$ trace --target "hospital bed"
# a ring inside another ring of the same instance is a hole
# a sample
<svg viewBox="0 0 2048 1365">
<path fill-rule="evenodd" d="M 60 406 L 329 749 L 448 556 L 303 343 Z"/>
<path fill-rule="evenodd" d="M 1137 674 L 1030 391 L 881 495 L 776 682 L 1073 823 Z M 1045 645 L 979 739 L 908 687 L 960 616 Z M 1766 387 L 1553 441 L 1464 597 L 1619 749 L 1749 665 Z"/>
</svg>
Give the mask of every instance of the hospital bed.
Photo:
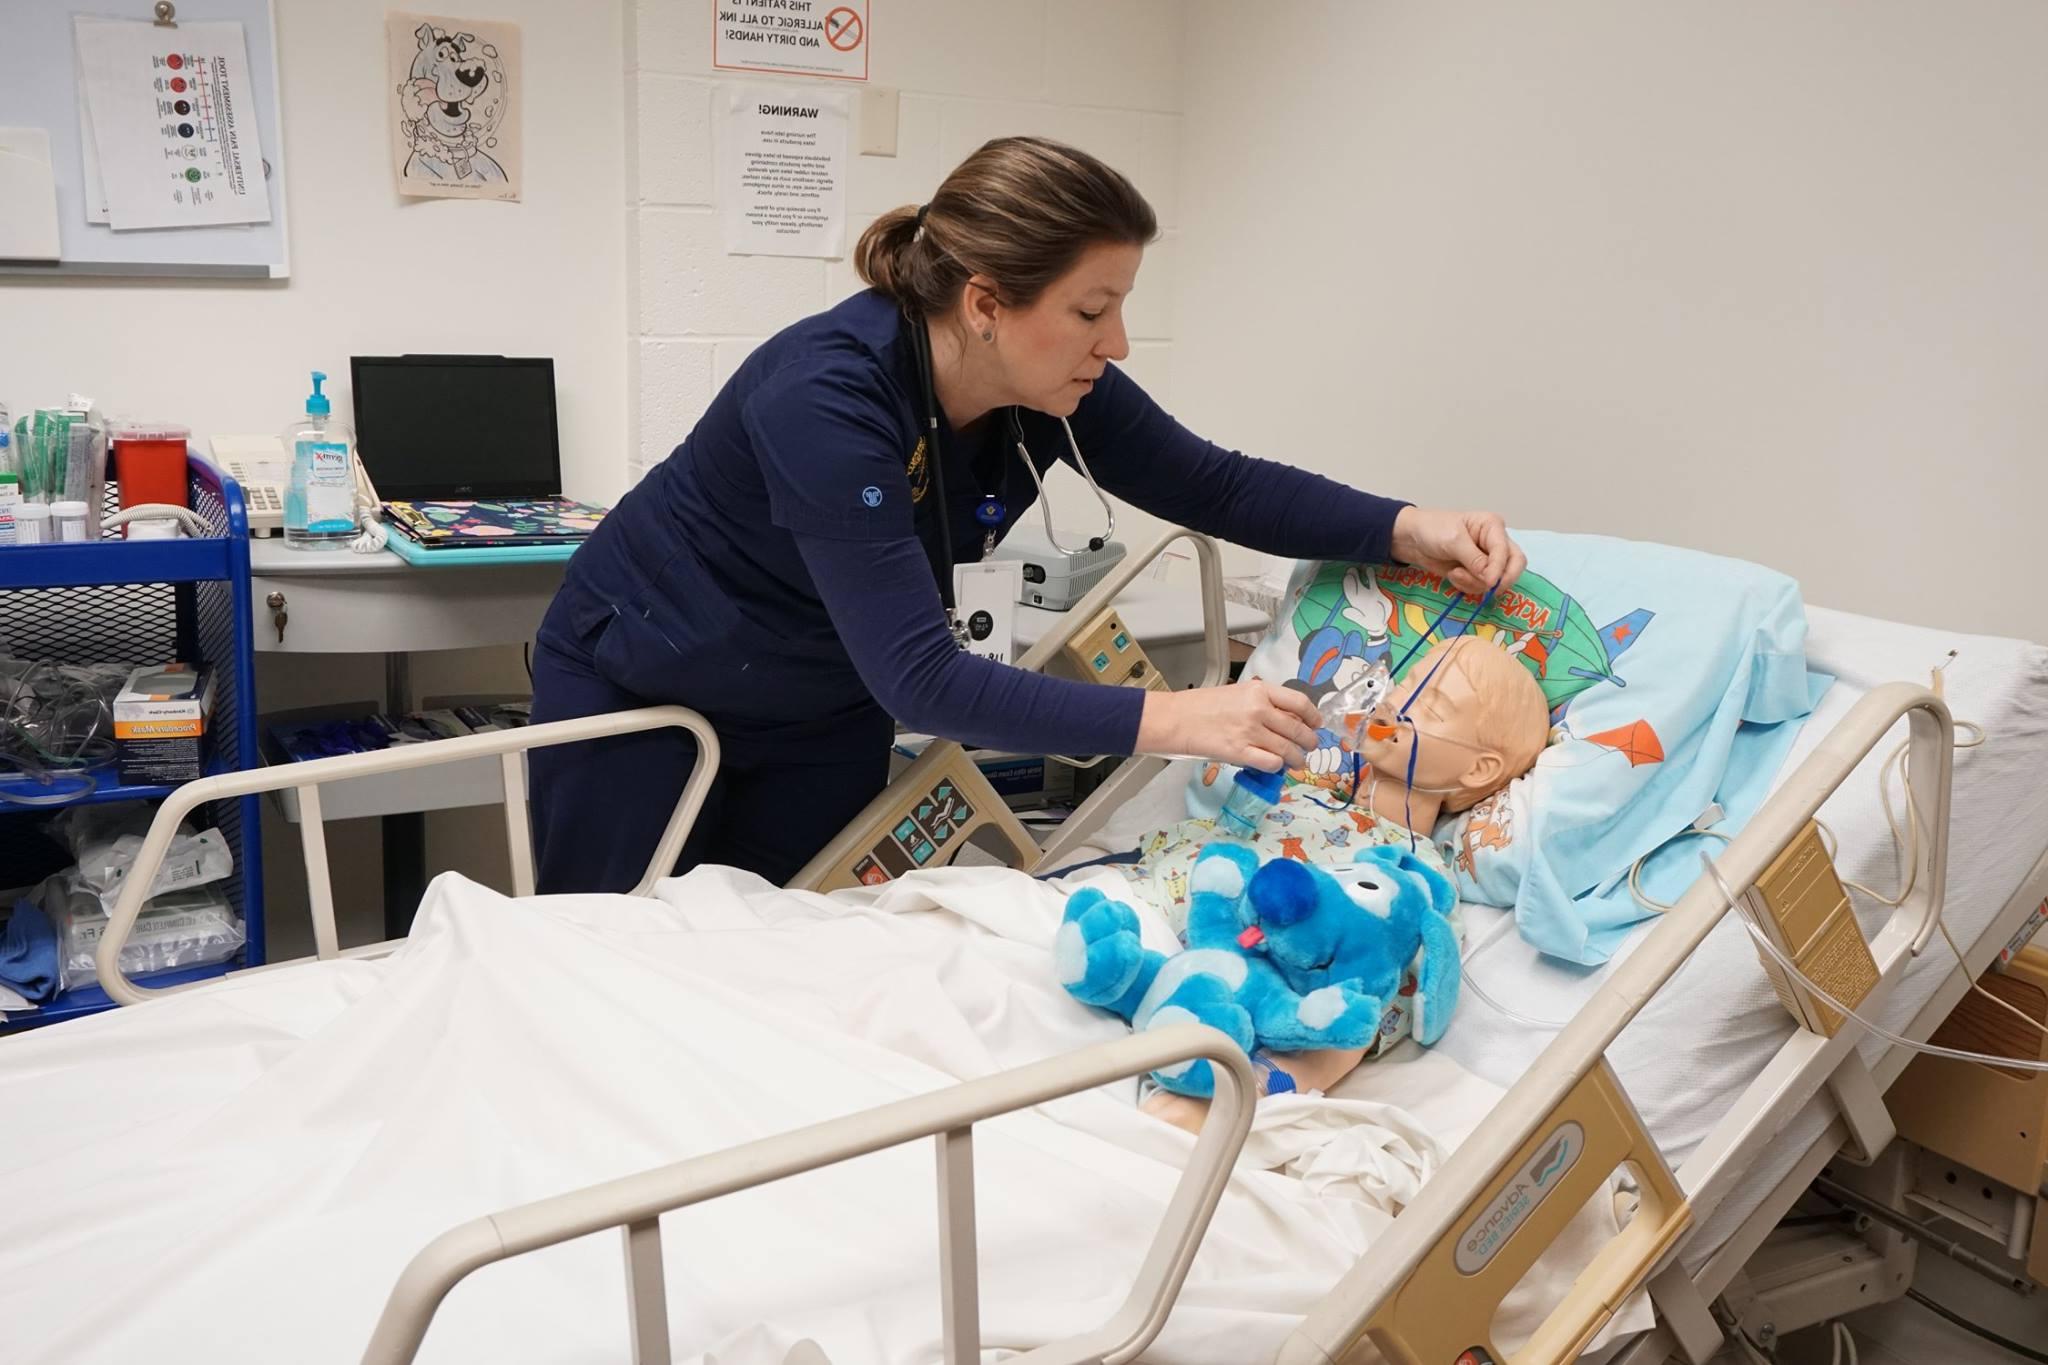
<svg viewBox="0 0 2048 1365">
<path fill-rule="evenodd" d="M 1883 1095 L 1909 1057 L 1852 1027 L 1830 1036 L 1800 1028 L 1776 1005 L 1727 897 L 1748 890 L 1825 809 L 1841 841 L 1837 862 L 1866 877 L 1890 856 L 1875 823 L 1875 753 L 1904 724 L 1914 796 L 1929 819 L 1912 893 L 1885 922 L 1864 924 L 1883 979 L 1861 1009 L 1912 1039 L 1926 1039 L 1965 994 L 1966 977 L 1932 938 L 1943 915 L 1974 977 L 2015 940 L 2048 894 L 2048 806 L 2031 794 L 2048 730 L 2048 666 L 2041 651 L 1974 641 L 1991 666 L 1953 670 L 1947 695 L 1988 726 L 1994 741 L 1956 772 L 1949 704 L 1925 687 L 1886 680 L 1913 674 L 1947 637 L 1814 610 L 1812 654 L 1842 681 L 1810 722 L 1771 797 L 1716 860 L 1724 887 L 1705 877 L 1609 967 L 1582 983 L 1568 1024 L 1525 1057 L 1505 1045 L 1507 1076 L 1461 1078 L 1496 1102 L 1416 1196 L 1273 1349 L 1277 1361 L 1556 1361 L 1574 1358 L 1617 1313 L 1632 1327 L 1614 1350 L 1628 1364 L 1710 1357 L 1736 1328 L 1757 1340 L 1897 1295 L 1910 1279 L 1914 1244 L 1880 1224 L 1858 1236 L 1800 1234 L 1788 1252 L 1774 1229 L 1825 1167 L 1845 1182 L 1898 1148 Z M 485 1261 L 608 1227 L 622 1227 L 638 1358 L 660 1354 L 658 1212 L 894 1143 L 938 1136 L 946 1211 L 944 1294 L 949 1359 L 973 1359 L 975 1302 L 966 1125 L 1002 1110 L 1158 1064 L 1133 1048 L 1084 1054 L 903 1109 L 883 1109 L 467 1225 L 421 1252 L 390 1298 L 371 1359 L 408 1359 L 446 1288 Z M 878 838 L 907 812 L 951 797 L 958 815 L 929 865 L 990 844 L 1012 866 L 1036 870 L 1079 855 L 1120 818 L 1139 827 L 1171 809 L 1181 776 L 1159 761 L 1130 762 L 1041 850 L 954 748 L 935 744 L 798 879 L 818 887 L 859 882 Z M 185 803 L 289 785 L 300 789 L 319 957 L 337 957 L 317 795 L 319 785 L 372 771 L 495 754 L 503 764 L 515 894 L 532 891 L 519 750 L 592 732 L 538 726 L 526 732 L 208 779 L 165 805 L 140 861 L 160 857 Z M 1032 1359 L 1136 1359 L 1170 1302 L 1212 1199 L 1212 1170 L 1243 1139 L 1242 1072 L 1230 1086 L 1114 1333 L 1081 1335 Z M 1553 1236 L 1584 1208 L 1613 1197 L 1618 1166 L 1633 1213 L 1512 1354 L 1492 1339 L 1492 1309 L 1541 1262 Z M 1086 672 L 1117 634 L 1109 602 L 1171 537 L 1108 580 L 1024 660 L 1037 667 L 1063 656 Z M 649 892 L 687 833 L 717 749 L 700 718 L 670 710 L 565 726 L 681 724 L 698 734 L 705 751 L 639 891 Z M 1212 679 L 1223 670 L 1219 559 L 1197 537 Z M 99 950 L 102 980 L 126 1004 L 151 994 L 119 977 L 118 948 L 140 905 L 122 903 Z M 1508 1032 L 1469 996 L 1451 1030 L 1491 1041 Z M 1402 1069 L 1390 1060 L 1362 1068 L 1335 1092 L 1366 1094 Z M 1218 1055 L 1213 1038 L 1182 1035 L 1149 1040 L 1173 1056 Z M 1538 1197 L 1517 1198 L 1539 1157 L 1547 1174 Z M 1506 949 L 1491 974 L 1523 971 Z M 1711 1056 L 1684 1063 L 1687 1038 Z M 801 1343 L 785 1359 L 825 1359 Z"/>
</svg>

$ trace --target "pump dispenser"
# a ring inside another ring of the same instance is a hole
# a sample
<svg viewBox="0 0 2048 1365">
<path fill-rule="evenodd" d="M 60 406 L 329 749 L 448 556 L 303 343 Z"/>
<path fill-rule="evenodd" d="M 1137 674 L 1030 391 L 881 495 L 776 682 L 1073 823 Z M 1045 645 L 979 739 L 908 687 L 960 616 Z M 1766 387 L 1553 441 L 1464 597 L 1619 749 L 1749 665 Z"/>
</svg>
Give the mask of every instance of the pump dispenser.
<svg viewBox="0 0 2048 1365">
<path fill-rule="evenodd" d="M 282 440 L 291 457 L 290 481 L 286 493 L 283 519 L 286 544 L 295 549 L 345 549 L 358 534 L 352 431 L 332 416 L 330 399 L 321 391 L 327 374 L 314 370 L 303 418 L 287 428 Z"/>
</svg>

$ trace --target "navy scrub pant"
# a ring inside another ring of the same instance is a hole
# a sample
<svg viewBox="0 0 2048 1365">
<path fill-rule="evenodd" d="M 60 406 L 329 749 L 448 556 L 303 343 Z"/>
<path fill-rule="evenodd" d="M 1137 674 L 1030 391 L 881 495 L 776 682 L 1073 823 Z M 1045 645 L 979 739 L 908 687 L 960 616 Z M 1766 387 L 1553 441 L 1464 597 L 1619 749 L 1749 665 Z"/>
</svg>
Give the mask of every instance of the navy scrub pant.
<svg viewBox="0 0 2048 1365">
<path fill-rule="evenodd" d="M 683 730 L 661 729 L 530 751 L 532 823 L 539 893 L 626 892 L 638 884 L 697 758 L 697 745 Z M 890 757 L 886 743 L 878 743 L 873 754 L 837 763 L 800 755 L 761 756 L 726 749 L 705 805 L 677 861 L 677 874 L 704 862 L 739 867 L 779 885 L 786 883 L 885 786 Z M 534 723 L 609 713 L 659 704 L 620 688 L 598 674 L 588 660 L 555 646 L 545 632 L 533 655 Z"/>
</svg>

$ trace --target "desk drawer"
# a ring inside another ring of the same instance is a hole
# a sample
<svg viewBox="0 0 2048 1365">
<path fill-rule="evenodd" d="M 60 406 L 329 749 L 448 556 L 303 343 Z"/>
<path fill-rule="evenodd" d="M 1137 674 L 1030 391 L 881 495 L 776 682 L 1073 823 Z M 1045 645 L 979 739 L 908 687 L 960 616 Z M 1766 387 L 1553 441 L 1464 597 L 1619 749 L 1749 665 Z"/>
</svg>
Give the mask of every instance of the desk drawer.
<svg viewBox="0 0 2048 1365">
<path fill-rule="evenodd" d="M 523 643 L 532 639 L 560 581 L 561 565 L 538 564 L 495 567 L 406 570 L 390 573 L 277 574 L 252 577 L 251 617 L 257 652 L 314 653 L 391 653 Z M 279 609 L 286 614 L 282 632 L 275 622 Z"/>
</svg>

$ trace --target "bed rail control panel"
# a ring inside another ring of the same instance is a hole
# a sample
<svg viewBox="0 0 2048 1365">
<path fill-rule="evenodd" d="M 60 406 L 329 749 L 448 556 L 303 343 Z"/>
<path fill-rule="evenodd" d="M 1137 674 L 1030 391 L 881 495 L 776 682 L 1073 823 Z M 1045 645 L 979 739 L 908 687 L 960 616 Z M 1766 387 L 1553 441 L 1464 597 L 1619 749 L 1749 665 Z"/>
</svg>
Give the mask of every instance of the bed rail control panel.
<svg viewBox="0 0 2048 1365">
<path fill-rule="evenodd" d="M 912 871 L 949 864 L 969 842 L 985 832 L 999 845 L 1004 864 L 1018 868 L 1031 866 L 1040 849 L 970 757 L 955 743 L 936 742 L 790 883 L 791 888 L 823 892 L 861 885 L 879 886 Z"/>
<path fill-rule="evenodd" d="M 1113 608 L 1104 611 L 1066 645 L 1063 652 L 1067 662 L 1083 680 L 1158 690 L 1171 690 L 1168 684 Z"/>
<path fill-rule="evenodd" d="M 1877 966 L 1816 824 L 1809 822 L 1741 897 L 1760 930 L 1809 978 L 1836 999 L 1854 1008 L 1880 980 Z M 1781 1003 L 1804 1028 L 1831 1037 L 1844 1021 L 1840 1014 L 1790 978 L 1760 947 L 1757 952 Z"/>
</svg>

